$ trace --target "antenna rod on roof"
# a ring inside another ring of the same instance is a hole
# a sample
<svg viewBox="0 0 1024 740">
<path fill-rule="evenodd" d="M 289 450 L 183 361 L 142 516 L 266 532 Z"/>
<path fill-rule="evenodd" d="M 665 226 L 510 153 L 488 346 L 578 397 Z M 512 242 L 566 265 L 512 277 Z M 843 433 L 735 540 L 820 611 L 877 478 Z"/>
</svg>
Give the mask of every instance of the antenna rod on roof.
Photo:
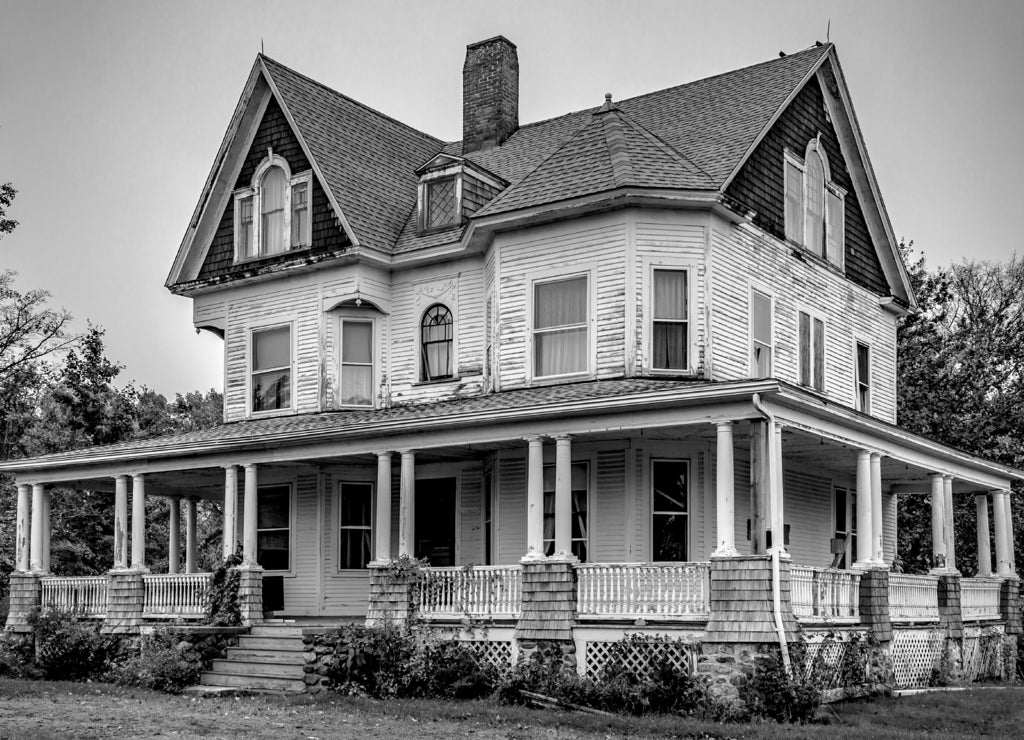
<svg viewBox="0 0 1024 740">
<path fill-rule="evenodd" d="M 826 43 L 830 43 L 830 18 L 829 18 L 827 23 L 826 42 Z"/>
<path fill-rule="evenodd" d="M 265 55 L 264 48 L 264 44 L 263 37 L 261 37 L 261 55 Z"/>
</svg>

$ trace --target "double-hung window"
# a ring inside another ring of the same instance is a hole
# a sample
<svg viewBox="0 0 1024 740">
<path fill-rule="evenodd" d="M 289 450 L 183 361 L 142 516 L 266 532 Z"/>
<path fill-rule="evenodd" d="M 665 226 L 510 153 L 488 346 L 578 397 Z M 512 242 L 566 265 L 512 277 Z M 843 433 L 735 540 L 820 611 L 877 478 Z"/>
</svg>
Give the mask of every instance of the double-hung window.
<svg viewBox="0 0 1024 740">
<path fill-rule="evenodd" d="M 800 245 L 813 254 L 841 268 L 844 261 L 845 238 L 844 189 L 831 180 L 828 159 L 820 139 L 816 138 L 809 141 L 803 161 L 790 151 L 786 149 L 784 161 L 785 198 L 784 207 L 785 235 L 787 239 Z"/>
<path fill-rule="evenodd" d="M 585 461 L 571 464 L 571 553 L 582 562 L 587 561 L 588 539 L 588 524 L 589 466 Z M 544 537 L 544 553 L 548 556 L 554 555 L 555 549 L 555 511 L 556 489 L 556 465 L 545 465 L 543 473 L 544 481 L 544 508 L 543 515 Z"/>
<path fill-rule="evenodd" d="M 855 369 L 856 403 L 857 410 L 864 412 L 870 412 L 871 381 L 870 376 L 870 350 L 869 345 L 858 341 L 855 345 Z"/>
<path fill-rule="evenodd" d="M 374 402 L 374 378 L 373 367 L 374 341 L 373 337 L 374 325 L 372 319 L 341 318 L 340 323 L 340 384 L 339 406 L 372 406 Z"/>
<path fill-rule="evenodd" d="M 291 408 L 292 375 L 291 362 L 291 325 L 251 331 L 251 412 L 260 412 Z"/>
<path fill-rule="evenodd" d="M 260 486 L 257 495 L 257 563 L 266 570 L 286 571 L 290 569 L 290 525 L 291 489 L 289 485 Z"/>
<path fill-rule="evenodd" d="M 533 323 L 533 375 L 538 378 L 583 373 L 589 370 L 588 301 L 588 279 L 585 275 L 566 279 L 538 282 L 534 284 Z"/>
<path fill-rule="evenodd" d="M 772 373 L 773 335 L 772 297 L 755 289 L 751 292 L 750 316 L 751 338 L 751 370 L 754 377 L 759 378 L 770 377 Z"/>
<path fill-rule="evenodd" d="M 666 370 L 685 370 L 689 368 L 688 355 L 689 332 L 687 287 L 688 273 L 684 270 L 657 269 L 653 271 L 653 298 L 651 351 L 652 359 L 651 365 L 653 369 Z"/>
<path fill-rule="evenodd" d="M 364 569 L 371 560 L 372 540 L 373 485 L 368 483 L 341 482 L 339 493 L 339 569 Z"/>
<path fill-rule="evenodd" d="M 434 304 L 425 311 L 421 321 L 421 378 L 425 381 L 453 378 L 453 346 L 454 324 L 450 310 L 442 304 Z"/>
<path fill-rule="evenodd" d="M 257 167 L 250 186 L 234 191 L 235 249 L 236 261 L 277 255 L 291 250 L 311 246 L 311 212 L 312 172 L 308 171 L 293 175 L 283 157 L 272 154 Z"/>
<path fill-rule="evenodd" d="M 822 320 L 800 310 L 798 327 L 799 335 L 799 384 L 824 392 L 825 325 Z"/>
<path fill-rule="evenodd" d="M 653 494 L 652 509 L 652 560 L 657 562 L 664 561 L 679 562 L 688 560 L 688 528 L 689 524 L 688 497 L 689 465 L 687 461 L 679 460 L 651 460 L 651 478 Z"/>
</svg>

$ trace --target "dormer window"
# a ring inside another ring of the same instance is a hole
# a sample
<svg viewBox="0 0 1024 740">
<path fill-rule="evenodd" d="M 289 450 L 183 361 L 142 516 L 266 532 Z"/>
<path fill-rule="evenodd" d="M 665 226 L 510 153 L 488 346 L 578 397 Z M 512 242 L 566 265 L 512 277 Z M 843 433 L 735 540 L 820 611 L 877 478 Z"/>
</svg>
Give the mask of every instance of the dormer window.
<svg viewBox="0 0 1024 740">
<path fill-rule="evenodd" d="M 819 137 L 809 141 L 803 160 L 787 148 L 785 152 L 785 208 L 784 213 L 786 238 L 838 267 L 843 268 L 845 242 L 844 236 L 845 226 L 844 201 L 846 191 L 831 180 L 827 155 Z"/>
<path fill-rule="evenodd" d="M 456 177 L 446 177 L 426 183 L 425 191 L 425 228 L 430 229 L 446 227 L 456 223 L 457 219 Z"/>
<path fill-rule="evenodd" d="M 261 258 L 311 246 L 310 196 L 312 179 L 310 170 L 293 176 L 285 159 L 268 151 L 268 156 L 256 169 L 250 187 L 239 189 L 234 192 L 235 238 L 236 261 Z"/>
</svg>

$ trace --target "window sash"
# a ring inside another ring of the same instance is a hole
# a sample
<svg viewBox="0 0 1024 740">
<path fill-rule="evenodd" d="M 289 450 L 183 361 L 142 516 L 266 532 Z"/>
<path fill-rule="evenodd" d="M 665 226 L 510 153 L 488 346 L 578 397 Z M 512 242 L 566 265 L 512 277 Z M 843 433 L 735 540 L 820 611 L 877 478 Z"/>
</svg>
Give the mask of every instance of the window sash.
<svg viewBox="0 0 1024 740">
<path fill-rule="evenodd" d="M 824 243 L 825 235 L 825 205 L 824 201 L 825 187 L 825 173 L 824 164 L 820 155 L 817 150 L 812 150 L 808 155 L 805 165 L 805 232 L 804 243 L 807 249 L 817 256 L 825 257 Z"/>
<path fill-rule="evenodd" d="M 339 570 L 365 569 L 372 558 L 373 485 L 369 483 L 353 483 L 341 482 L 339 490 Z"/>
<path fill-rule="evenodd" d="M 656 562 L 683 562 L 689 559 L 688 545 L 689 511 L 689 462 L 684 460 L 651 460 L 652 560 Z"/>
<path fill-rule="evenodd" d="M 785 200 L 784 209 L 785 235 L 787 239 L 800 244 L 804 244 L 804 229 L 803 225 L 804 215 L 803 169 L 787 158 L 785 164 Z"/>
<path fill-rule="evenodd" d="M 425 206 L 425 215 L 424 224 L 425 228 L 440 228 L 457 223 L 457 202 L 456 177 L 446 177 L 426 182 L 424 190 Z"/>
<path fill-rule="evenodd" d="M 372 406 L 374 401 L 373 384 L 373 322 L 363 319 L 342 319 L 340 323 L 340 343 L 341 347 L 339 367 L 340 381 L 340 391 L 339 404 L 343 406 Z"/>
<path fill-rule="evenodd" d="M 309 205 L 308 201 L 309 183 L 305 181 L 300 181 L 292 183 L 291 200 L 291 247 L 308 246 L 309 222 Z"/>
<path fill-rule="evenodd" d="M 676 370 L 684 370 L 688 368 L 688 343 L 689 339 L 688 304 L 688 273 L 684 270 L 654 269 L 653 273 L 652 288 L 651 366 L 655 369 Z"/>
<path fill-rule="evenodd" d="M 857 409 L 864 412 L 870 411 L 870 349 L 868 345 L 858 342 L 856 345 L 856 365 L 855 370 L 856 374 L 857 394 Z"/>
<path fill-rule="evenodd" d="M 755 377 L 770 377 L 772 370 L 772 360 L 773 346 L 772 325 L 773 321 L 771 297 L 754 289 L 751 300 L 752 369 Z"/>
<path fill-rule="evenodd" d="M 252 407 L 253 412 L 291 408 L 291 326 L 284 326 L 252 332 L 250 341 L 251 355 L 251 371 L 250 376 Z"/>
<path fill-rule="evenodd" d="M 421 321 L 421 378 L 426 381 L 451 378 L 453 374 L 452 370 L 453 358 L 453 322 L 450 310 L 441 304 L 437 304 L 426 311 Z"/>
<path fill-rule="evenodd" d="M 260 487 L 257 492 L 257 563 L 267 570 L 282 571 L 290 570 L 291 532 L 291 486 L 274 486 Z"/>
<path fill-rule="evenodd" d="M 800 311 L 799 316 L 799 380 L 800 384 L 820 391 L 824 391 L 824 322 L 820 319 L 812 317 L 809 313 Z"/>
<path fill-rule="evenodd" d="M 534 376 L 539 377 L 555 376 L 586 372 L 588 368 L 589 343 L 588 320 L 588 277 L 581 276 L 562 280 L 534 283 L 533 339 L 534 343 Z"/>
</svg>

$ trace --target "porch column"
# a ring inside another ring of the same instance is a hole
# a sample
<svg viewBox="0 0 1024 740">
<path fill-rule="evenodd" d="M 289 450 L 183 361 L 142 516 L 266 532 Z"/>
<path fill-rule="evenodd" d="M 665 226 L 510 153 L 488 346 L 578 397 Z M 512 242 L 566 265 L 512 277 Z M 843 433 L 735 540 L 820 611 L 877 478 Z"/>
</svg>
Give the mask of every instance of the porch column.
<svg viewBox="0 0 1024 740">
<path fill-rule="evenodd" d="M 415 557 L 415 453 L 409 450 L 401 451 L 400 488 L 399 552 L 399 556 Z"/>
<path fill-rule="evenodd" d="M 235 552 L 236 544 L 236 531 L 238 472 L 236 465 L 225 466 L 225 488 L 223 508 L 223 535 L 222 540 L 223 548 L 223 558 L 227 558 Z"/>
<path fill-rule="evenodd" d="M 174 574 L 179 573 L 180 567 L 180 499 L 177 497 L 170 497 L 168 502 L 169 504 L 168 561 L 168 574 Z"/>
<path fill-rule="evenodd" d="M 197 527 L 196 514 L 196 500 L 193 498 L 188 498 L 185 503 L 185 528 L 186 532 L 185 555 L 185 572 L 189 574 L 196 572 Z"/>
<path fill-rule="evenodd" d="M 114 544 L 114 560 L 113 567 L 117 570 L 123 570 L 128 568 L 127 528 L 128 524 L 128 476 L 120 475 L 115 478 Z"/>
<path fill-rule="evenodd" d="M 952 476 L 946 475 L 943 478 L 944 524 L 944 530 L 946 542 L 947 562 L 947 568 L 951 571 L 957 571 L 956 562 L 955 537 L 953 503 L 952 492 Z"/>
<path fill-rule="evenodd" d="M 872 559 L 876 564 L 884 565 L 883 526 L 881 467 L 881 453 L 871 453 L 870 460 L 872 513 Z"/>
<path fill-rule="evenodd" d="M 391 504 L 392 482 L 392 453 L 388 451 L 377 451 L 376 520 L 374 530 L 375 544 L 374 561 L 379 562 L 389 561 L 391 557 Z"/>
<path fill-rule="evenodd" d="M 572 553 L 571 543 L 572 537 L 571 466 L 571 437 L 567 435 L 556 436 L 555 503 L 555 555 L 570 557 Z"/>
<path fill-rule="evenodd" d="M 131 569 L 136 570 L 146 570 L 145 557 L 145 477 L 141 474 L 132 475 L 132 523 L 131 546 Z"/>
<path fill-rule="evenodd" d="M 784 489 L 782 438 L 782 426 L 776 423 L 770 430 L 772 435 L 770 472 L 771 476 L 770 518 L 772 533 L 772 548 L 776 549 L 782 554 L 786 554 L 785 545 Z"/>
<path fill-rule="evenodd" d="M 931 474 L 931 491 L 932 537 L 933 565 L 932 571 L 944 572 L 947 566 L 946 555 L 945 523 L 944 486 L 941 474 Z"/>
<path fill-rule="evenodd" d="M 257 564 L 257 520 L 258 506 L 257 502 L 258 482 L 258 469 L 256 464 L 245 464 L 244 469 L 243 555 L 243 566 L 253 566 Z"/>
<path fill-rule="evenodd" d="M 735 507 L 733 443 L 733 422 L 716 423 L 717 437 L 716 460 L 716 502 L 717 546 L 712 557 L 733 557 L 738 555 L 735 545 Z"/>
<path fill-rule="evenodd" d="M 1005 518 L 1007 534 L 1006 533 L 1009 560 L 1010 562 L 1010 574 L 1016 574 L 1015 551 L 1014 535 L 1012 513 L 1012 492 L 1007 490 L 1004 496 Z"/>
<path fill-rule="evenodd" d="M 42 518 L 43 539 L 42 542 L 42 570 L 48 573 L 51 572 L 51 539 L 52 535 L 51 520 L 51 507 L 52 493 L 50 488 L 44 487 L 43 497 Z M 1011 555 L 1012 553 L 1012 543 L 1011 545 Z"/>
<path fill-rule="evenodd" d="M 988 493 L 975 493 L 977 516 L 977 540 L 978 562 L 977 572 L 979 576 L 992 576 L 992 567 L 990 543 L 990 533 L 988 511 Z"/>
<path fill-rule="evenodd" d="M 44 537 L 47 533 L 44 528 L 45 489 L 43 484 L 36 483 L 32 487 L 31 533 L 30 554 L 30 569 L 35 572 L 45 572 L 43 555 L 44 545 Z"/>
<path fill-rule="evenodd" d="M 871 471 L 871 453 L 861 449 L 858 453 L 856 473 L 857 533 L 857 548 L 855 567 L 864 568 L 870 566 L 874 552 Z"/>
<path fill-rule="evenodd" d="M 1011 560 L 1009 549 L 1009 542 L 1007 536 L 1009 530 L 1006 521 L 1006 508 L 1003 499 L 1008 495 L 1007 491 L 992 491 L 995 546 L 996 550 L 996 571 L 998 575 L 1007 576 L 1012 575 Z"/>
<path fill-rule="evenodd" d="M 527 503 L 527 549 L 526 558 L 539 558 L 544 556 L 544 504 L 543 481 L 543 438 L 539 436 L 531 436 L 527 438 L 528 444 Z"/>
<path fill-rule="evenodd" d="M 27 572 L 30 568 L 30 525 L 31 489 L 28 484 L 20 484 L 16 487 L 18 492 L 17 509 L 16 538 L 16 551 L 15 556 L 16 570 L 20 572 Z"/>
</svg>

